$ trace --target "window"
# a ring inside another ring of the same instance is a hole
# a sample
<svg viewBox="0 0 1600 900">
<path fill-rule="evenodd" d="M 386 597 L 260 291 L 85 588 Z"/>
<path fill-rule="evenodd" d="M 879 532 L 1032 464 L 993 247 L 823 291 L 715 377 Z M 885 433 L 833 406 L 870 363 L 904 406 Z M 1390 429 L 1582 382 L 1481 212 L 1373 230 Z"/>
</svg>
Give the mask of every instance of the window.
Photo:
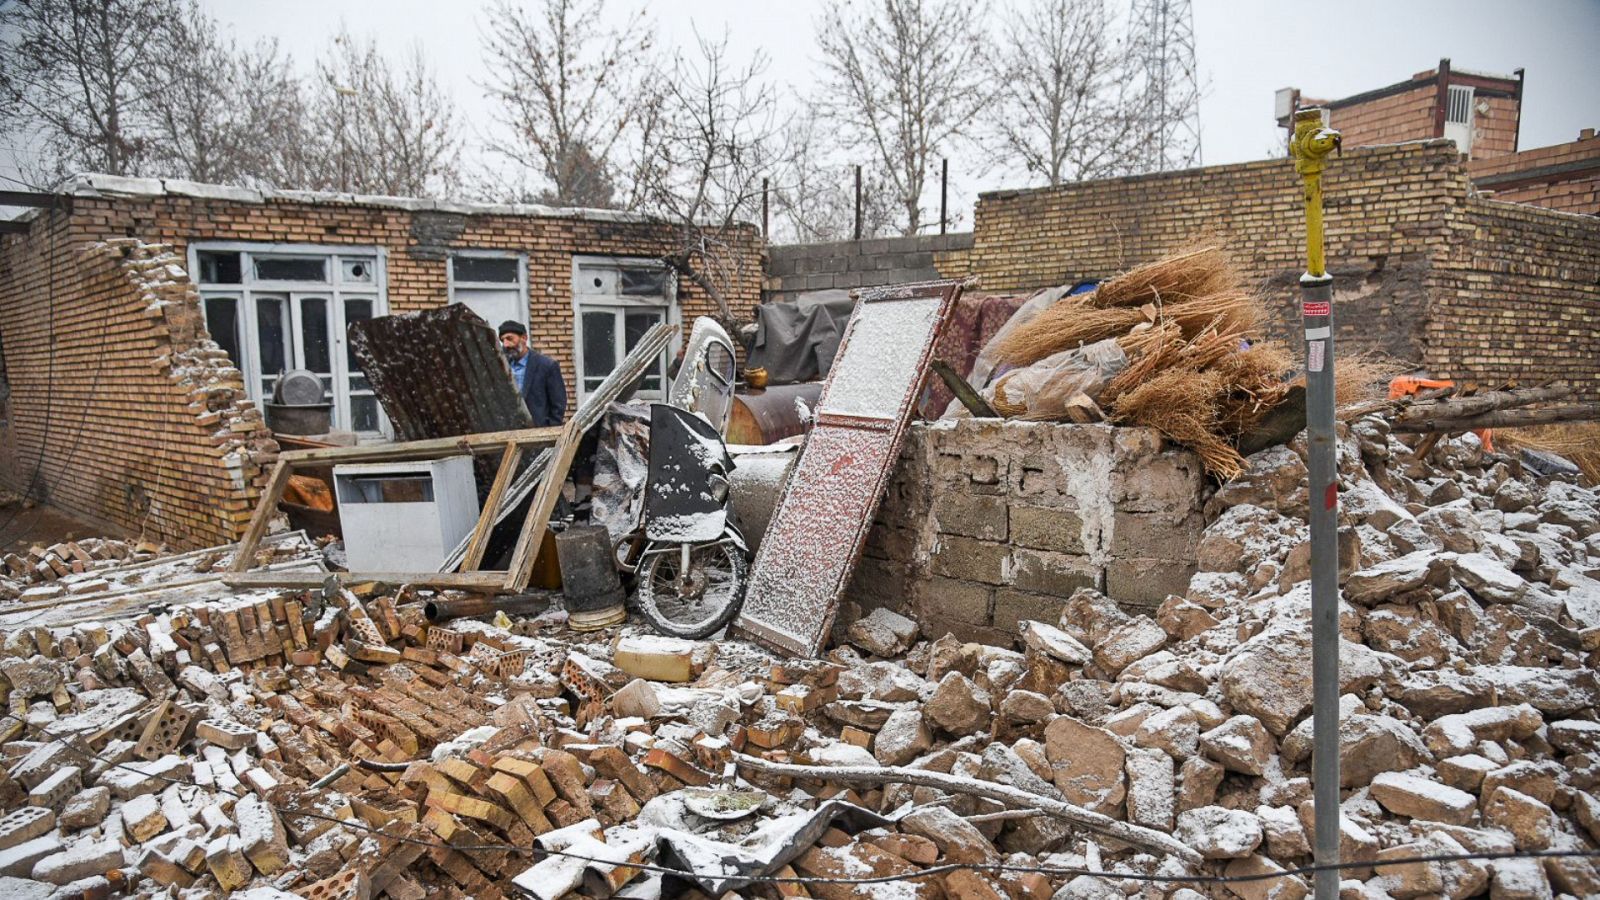
<svg viewBox="0 0 1600 900">
<path fill-rule="evenodd" d="M 1459 151 L 1470 155 L 1473 142 L 1473 109 L 1475 94 L 1474 88 L 1470 86 L 1450 85 L 1447 92 L 1447 103 L 1443 137 L 1454 140 Z"/>
<path fill-rule="evenodd" d="M 294 247 L 282 248 L 271 245 L 219 244 L 192 248 L 191 270 L 197 272 L 207 330 L 244 374 L 249 396 L 258 403 L 271 401 L 279 377 L 290 369 L 306 369 L 317 375 L 324 385 L 326 402 L 332 403 L 334 427 L 369 435 L 379 434 L 386 428 L 377 400 L 345 343 L 348 325 L 386 313 L 381 253 L 371 248 Z"/>
<path fill-rule="evenodd" d="M 605 258 L 579 258 L 574 261 L 575 352 L 580 400 L 596 389 L 649 329 L 655 325 L 678 320 L 675 305 L 676 284 L 672 271 L 654 261 Z M 665 399 L 668 356 L 664 352 L 655 366 L 646 371 L 638 397 L 650 400 Z"/>
<path fill-rule="evenodd" d="M 526 324 L 528 317 L 525 261 L 522 255 L 473 251 L 463 251 L 450 256 L 448 274 L 449 302 L 465 305 L 495 329 L 504 321 L 513 320 Z"/>
</svg>

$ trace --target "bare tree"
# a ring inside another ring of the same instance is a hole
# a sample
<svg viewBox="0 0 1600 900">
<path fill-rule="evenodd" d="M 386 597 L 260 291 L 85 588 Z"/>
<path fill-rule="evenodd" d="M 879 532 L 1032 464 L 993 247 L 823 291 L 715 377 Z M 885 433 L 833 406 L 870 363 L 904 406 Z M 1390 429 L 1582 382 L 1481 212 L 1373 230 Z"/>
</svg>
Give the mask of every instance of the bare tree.
<svg viewBox="0 0 1600 900">
<path fill-rule="evenodd" d="M 801 115 L 786 128 L 787 153 L 776 173 L 772 195 L 777 221 L 774 231 L 783 240 L 798 242 L 823 242 L 850 239 L 854 234 L 855 202 L 854 166 L 842 160 L 828 139 L 824 126 L 813 115 Z M 862 236 L 871 238 L 891 231 L 898 203 L 888 181 L 877 168 L 863 168 Z"/>
<path fill-rule="evenodd" d="M 664 73 L 662 102 L 651 125 L 658 137 L 649 144 L 654 150 L 643 166 L 640 184 L 643 209 L 677 226 L 677 247 L 664 258 L 681 277 L 691 279 L 716 303 L 723 320 L 736 323 L 728 299 L 734 285 L 760 271 L 761 260 L 744 251 L 736 231 L 759 215 L 762 178 L 782 155 L 776 123 L 776 92 L 764 78 L 767 58 L 759 52 L 744 68 L 729 61 L 726 36 L 716 42 L 698 36 L 695 56 L 677 54 L 670 73 Z"/>
<path fill-rule="evenodd" d="M 76 169 L 123 175 L 139 174 L 148 149 L 146 130 L 150 84 L 138 75 L 150 66 L 181 11 L 176 0 L 19 0 L 0 10 L 0 92 L 17 115 L 16 128 L 36 134 L 45 151 L 51 179 Z"/>
<path fill-rule="evenodd" d="M 532 173 L 543 186 L 532 198 L 555 205 L 591 207 L 634 206 L 638 201 L 638 173 L 629 165 L 647 158 L 651 126 L 656 122 L 660 93 L 656 86 L 651 27 L 641 11 L 627 16 L 618 27 L 605 27 L 606 0 L 535 0 L 531 11 L 513 0 L 496 0 L 483 35 L 483 50 L 489 68 L 483 86 L 500 105 L 502 126 L 487 149 L 511 164 L 519 175 Z"/>
<path fill-rule="evenodd" d="M 880 0 L 857 10 L 837 0 L 831 0 L 818 24 L 818 39 L 829 78 L 817 103 L 830 119 L 842 127 L 853 148 L 869 150 L 890 182 L 903 215 L 903 233 L 916 234 L 925 222 L 921 196 L 935 161 L 968 141 L 975 117 L 989 97 L 989 86 L 980 66 L 984 4 L 950 0 Z"/>
<path fill-rule="evenodd" d="M 271 40 L 244 50 L 220 33 L 215 23 L 192 1 L 182 18 L 172 23 L 167 42 L 158 50 L 153 65 L 138 77 L 146 81 L 151 121 L 150 167 L 161 174 L 217 183 L 299 186 L 307 173 L 301 163 L 306 142 L 300 83 L 288 60 Z"/>
<path fill-rule="evenodd" d="M 453 191 L 460 183 L 459 165 L 462 142 L 457 132 L 455 108 L 429 68 L 419 46 L 411 49 L 399 70 L 392 69 L 373 40 L 358 40 L 342 30 L 317 65 L 317 75 L 311 91 L 311 121 L 317 134 L 325 136 L 321 151 L 326 176 L 322 186 L 347 191 L 414 196 L 435 196 Z"/>
<path fill-rule="evenodd" d="M 1119 37 L 1103 0 L 1042 0 L 1010 9 L 1002 28 L 994 76 L 1001 92 L 983 114 L 992 164 L 1023 167 L 1031 176 L 1053 186 L 1070 180 L 1126 174 L 1137 169 L 1148 117 L 1143 114 L 1125 42 Z"/>
</svg>

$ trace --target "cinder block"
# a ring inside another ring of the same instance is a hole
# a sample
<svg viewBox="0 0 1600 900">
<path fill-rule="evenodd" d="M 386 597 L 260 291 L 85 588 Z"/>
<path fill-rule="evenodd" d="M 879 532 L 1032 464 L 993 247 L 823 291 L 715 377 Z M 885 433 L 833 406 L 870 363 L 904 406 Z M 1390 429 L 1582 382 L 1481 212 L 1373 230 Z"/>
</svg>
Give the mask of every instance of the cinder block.
<svg viewBox="0 0 1600 900">
<path fill-rule="evenodd" d="M 49 832 L 55 826 L 56 814 L 52 808 L 26 806 L 13 811 L 0 819 L 0 849 L 8 849 L 29 841 Z"/>
<path fill-rule="evenodd" d="M 930 568 L 933 573 L 949 578 L 995 585 L 1006 584 L 1011 549 L 1005 544 L 952 535 L 940 534 L 930 555 Z"/>
</svg>

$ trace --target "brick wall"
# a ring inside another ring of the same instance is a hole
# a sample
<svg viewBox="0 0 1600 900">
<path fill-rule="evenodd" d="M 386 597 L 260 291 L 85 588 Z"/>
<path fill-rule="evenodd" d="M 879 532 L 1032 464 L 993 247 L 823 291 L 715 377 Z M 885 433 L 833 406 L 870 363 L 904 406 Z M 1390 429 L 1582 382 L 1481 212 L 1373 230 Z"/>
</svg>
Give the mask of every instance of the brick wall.
<svg viewBox="0 0 1600 900">
<path fill-rule="evenodd" d="M 1499 200 L 1594 216 L 1600 214 L 1600 139 L 1592 129 L 1586 129 L 1576 141 L 1488 159 L 1472 159 L 1467 164 L 1468 171 L 1480 193 Z"/>
<path fill-rule="evenodd" d="M 559 361 L 570 390 L 573 386 L 572 262 L 575 255 L 655 257 L 676 249 L 673 227 L 609 215 L 532 215 L 391 199 L 376 203 L 330 201 L 327 195 L 261 195 L 202 186 L 193 197 L 172 182 L 158 190 L 123 196 L 72 196 L 69 211 L 44 211 L 25 235 L 0 237 L 0 342 L 12 391 L 0 444 L 0 481 L 18 492 L 43 483 L 53 505 L 100 524 L 135 530 L 144 527 L 182 547 L 232 541 L 247 520 L 260 486 L 259 473 L 213 441 L 214 431 L 256 427 L 200 424 L 186 394 L 166 380 L 171 350 L 209 346 L 191 285 L 184 300 L 151 321 L 122 271 L 79 260 L 86 247 L 133 238 L 165 247 L 183 285 L 188 245 L 198 240 L 384 247 L 387 251 L 387 297 L 391 313 L 441 306 L 447 301 L 446 256 L 453 249 L 495 249 L 527 253 L 531 336 L 540 350 Z M 760 302 L 762 249 L 756 229 L 741 228 L 729 238 L 742 265 L 723 285 L 735 313 Z M 684 323 L 716 310 L 711 297 L 684 278 L 678 293 Z M 74 449 L 74 435 L 86 409 L 91 423 Z M 39 480 L 30 479 L 42 443 L 45 457 Z M 230 366 L 229 386 L 241 378 Z"/>
<path fill-rule="evenodd" d="M 1600 219 L 1473 197 L 1464 199 L 1451 215 L 1451 238 L 1441 246 L 1430 273 L 1430 291 L 1437 299 L 1431 308 L 1424 363 L 1432 371 L 1488 382 L 1515 380 L 1528 384 L 1560 379 L 1573 383 L 1584 398 L 1600 398 Z"/>
<path fill-rule="evenodd" d="M 1345 147 L 1387 144 L 1428 139 L 1435 136 L 1435 111 L 1437 107 L 1437 86 L 1431 77 L 1426 81 L 1420 81 L 1411 89 L 1358 103 L 1334 106 L 1329 113 L 1330 126 L 1341 131 Z"/>
<path fill-rule="evenodd" d="M 1080 587 L 1096 587 L 1126 607 L 1147 613 L 1172 593 L 1183 594 L 1195 569 L 1194 552 L 1203 528 L 1201 509 L 1205 486 L 1201 463 L 1191 452 L 1165 446 L 1159 434 L 1149 429 L 965 419 L 913 425 L 846 597 L 866 609 L 884 606 L 915 615 L 931 637 L 950 631 L 962 639 L 1009 645 L 1019 620 L 1057 621 L 1064 600 Z"/>
<path fill-rule="evenodd" d="M 1585 336 L 1600 333 L 1600 308 L 1595 301 L 1595 255 L 1600 244 L 1600 220 L 1476 199 L 1454 145 L 1443 140 L 1349 150 L 1330 161 L 1324 182 L 1329 267 L 1336 278 L 1336 329 L 1341 352 L 1377 351 L 1446 376 L 1489 376 L 1531 382 L 1558 375 L 1575 379 L 1586 397 L 1600 397 L 1595 352 Z M 1286 159 L 981 195 L 976 209 L 974 246 L 966 261 L 986 291 L 1020 291 L 1114 274 L 1208 235 L 1224 240 L 1270 301 L 1269 333 L 1297 347 L 1296 281 L 1304 266 L 1304 220 L 1298 180 Z"/>
<path fill-rule="evenodd" d="M 246 523 L 278 448 L 253 405 L 245 397 L 241 374 L 205 334 L 197 293 L 172 248 L 126 238 L 91 242 L 68 216 L 57 211 L 39 219 L 29 235 L 9 239 L 0 266 L 5 292 L 0 304 L 0 326 L 11 393 L 5 406 L 0 471 L 9 487 L 103 527 L 185 546 L 202 546 L 229 541 Z"/>
<path fill-rule="evenodd" d="M 770 300 L 787 301 L 803 291 L 855 288 L 933 279 L 953 267 L 959 267 L 973 241 L 972 233 L 949 234 L 791 245 L 775 245 L 768 248 L 767 281 L 766 286 Z"/>
<path fill-rule="evenodd" d="M 1185 243 L 1210 236 L 1225 241 L 1250 277 L 1263 286 L 1275 313 L 1268 330 L 1279 339 L 1293 340 L 1298 323 L 1295 284 L 1305 265 L 1303 205 L 1297 178 L 1289 161 L 1278 159 L 1160 174 L 1074 183 L 1054 188 L 989 193 L 980 196 L 975 213 L 975 241 L 967 262 L 986 292 L 1016 292 L 1111 275 L 1162 256 Z M 1466 176 L 1449 141 L 1353 149 L 1330 161 L 1325 178 L 1328 259 L 1339 293 L 1338 339 L 1345 348 L 1378 351 L 1403 358 L 1420 358 L 1427 299 L 1424 277 L 1429 256 L 1447 233 L 1439 211 L 1467 191 Z"/>
</svg>

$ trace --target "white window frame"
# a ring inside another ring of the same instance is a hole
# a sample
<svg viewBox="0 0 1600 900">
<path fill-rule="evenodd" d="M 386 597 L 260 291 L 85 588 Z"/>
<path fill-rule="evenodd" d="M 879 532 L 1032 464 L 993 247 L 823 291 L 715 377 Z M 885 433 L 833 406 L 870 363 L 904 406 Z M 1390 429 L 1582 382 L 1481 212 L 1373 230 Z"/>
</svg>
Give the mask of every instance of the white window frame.
<svg viewBox="0 0 1600 900">
<path fill-rule="evenodd" d="M 372 299 L 374 318 L 388 314 L 387 281 L 387 249 L 374 245 L 357 245 L 220 241 L 190 242 L 187 251 L 189 269 L 201 296 L 202 315 L 206 310 L 205 298 L 226 297 L 239 301 L 236 314 L 241 326 L 238 336 L 243 360 L 233 360 L 243 373 L 248 397 L 260 406 L 271 398 L 262 396 L 256 295 L 318 294 L 328 296 L 334 428 L 349 429 L 351 422 L 348 355 L 343 324 L 345 300 Z M 256 280 L 253 257 L 274 255 L 320 256 L 327 260 L 327 279 L 321 282 Z M 241 279 L 239 284 L 214 284 L 201 282 L 199 253 L 241 253 Z M 340 257 L 372 257 L 375 267 L 372 283 L 342 284 Z M 296 358 L 304 358 L 298 306 L 291 301 L 290 335 Z M 392 428 L 380 405 L 378 409 L 379 430 L 375 432 L 358 432 L 364 438 L 392 438 Z"/>
<path fill-rule="evenodd" d="M 572 265 L 572 308 L 575 391 L 580 402 L 587 397 L 584 374 L 583 313 L 598 308 L 615 310 L 620 314 L 630 309 L 659 309 L 664 311 L 663 322 L 681 325 L 681 310 L 678 302 L 676 274 L 658 258 L 620 256 L 574 255 Z M 624 268 L 649 268 L 667 272 L 668 277 L 664 296 L 660 299 L 631 297 L 620 294 L 598 294 L 584 290 L 579 274 L 586 268 L 606 268 L 616 270 Z M 658 391 L 640 390 L 637 399 L 664 401 L 670 387 L 669 364 L 664 362 L 661 371 L 662 388 Z M 664 354 L 669 361 L 681 344 L 681 333 L 674 337 Z M 624 345 L 618 345 L 615 358 L 619 363 L 625 356 Z M 625 329 L 619 327 L 615 332 L 620 337 L 625 335 Z"/>
<path fill-rule="evenodd" d="M 523 301 L 518 306 L 517 320 L 525 326 L 529 324 L 530 308 L 531 304 L 528 277 L 527 254 L 522 252 L 486 249 L 459 249 L 450 251 L 446 260 L 447 303 L 458 303 L 457 290 L 486 290 L 505 291 L 513 288 L 512 284 L 501 282 L 485 282 L 457 281 L 454 274 L 454 259 L 458 257 L 500 259 L 516 259 L 518 279 L 514 286 Z M 500 322 L 489 322 L 490 327 L 498 329 Z"/>
</svg>

